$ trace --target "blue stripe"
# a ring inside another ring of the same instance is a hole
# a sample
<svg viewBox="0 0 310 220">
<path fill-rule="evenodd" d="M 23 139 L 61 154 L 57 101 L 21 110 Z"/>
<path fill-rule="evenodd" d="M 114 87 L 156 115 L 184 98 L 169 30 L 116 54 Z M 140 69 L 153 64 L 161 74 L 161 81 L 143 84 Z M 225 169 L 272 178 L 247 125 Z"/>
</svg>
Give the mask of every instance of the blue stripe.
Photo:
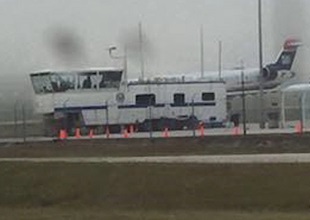
<svg viewBox="0 0 310 220">
<path fill-rule="evenodd" d="M 122 105 L 118 106 L 119 109 L 123 109 L 134 108 L 146 108 L 150 106 L 148 105 Z M 152 107 L 159 108 L 165 107 L 165 104 L 154 104 L 156 105 L 152 105 Z"/>
<path fill-rule="evenodd" d="M 198 106 L 214 106 L 217 104 L 214 102 L 195 102 L 197 103 L 192 103 L 176 104 L 170 104 L 171 107 L 183 107 Z"/>
<path fill-rule="evenodd" d="M 216 102 L 196 102 L 198 103 L 193 103 L 194 106 L 215 106 L 216 104 Z M 192 103 L 188 104 L 191 106 L 192 106 Z"/>
<path fill-rule="evenodd" d="M 86 106 L 68 107 L 59 107 L 54 109 L 56 112 L 59 111 L 75 112 L 79 112 L 83 110 L 106 110 L 107 108 L 107 106 L 103 105 L 105 106 Z M 189 107 L 193 105 L 194 106 L 214 106 L 217 104 L 214 102 L 195 102 L 197 103 L 193 103 L 175 104 L 170 104 L 171 107 Z M 120 109 L 127 109 L 142 108 L 146 108 L 150 106 L 148 105 L 136 105 L 132 104 L 134 105 L 121 105 L 117 107 Z M 162 108 L 165 107 L 165 104 L 154 104 L 156 105 L 152 105 L 152 107 L 158 108 Z"/>
<path fill-rule="evenodd" d="M 96 110 L 107 109 L 107 106 L 79 106 L 77 107 L 66 107 L 56 108 L 53 110 L 58 111 L 63 111 L 78 112 L 84 110 Z"/>
</svg>

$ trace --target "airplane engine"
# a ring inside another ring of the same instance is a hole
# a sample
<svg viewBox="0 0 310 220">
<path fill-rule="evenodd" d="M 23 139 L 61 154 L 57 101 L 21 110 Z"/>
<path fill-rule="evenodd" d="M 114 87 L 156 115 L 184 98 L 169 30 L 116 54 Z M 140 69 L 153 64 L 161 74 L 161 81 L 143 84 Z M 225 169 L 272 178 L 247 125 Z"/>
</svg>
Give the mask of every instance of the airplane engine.
<svg viewBox="0 0 310 220">
<path fill-rule="evenodd" d="M 264 68 L 263 69 L 263 77 L 264 81 L 270 81 L 275 80 L 278 76 L 278 72 L 276 68 L 274 68 L 270 65 Z"/>
</svg>

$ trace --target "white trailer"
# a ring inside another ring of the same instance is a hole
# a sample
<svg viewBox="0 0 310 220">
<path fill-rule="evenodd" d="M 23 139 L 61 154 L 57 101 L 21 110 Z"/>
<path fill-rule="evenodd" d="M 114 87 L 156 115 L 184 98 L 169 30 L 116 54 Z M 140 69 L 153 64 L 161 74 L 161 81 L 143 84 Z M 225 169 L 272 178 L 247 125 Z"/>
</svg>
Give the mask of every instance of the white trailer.
<svg viewBox="0 0 310 220">
<path fill-rule="evenodd" d="M 227 115 L 226 110 L 226 92 L 224 82 L 220 81 L 207 82 L 201 81 L 189 81 L 185 82 L 179 81 L 173 82 L 147 81 L 141 81 L 128 83 L 122 80 L 122 70 L 111 68 L 100 68 L 76 71 L 42 71 L 31 74 L 31 79 L 35 95 L 35 108 L 37 112 L 44 115 L 47 134 L 55 134 L 60 129 L 66 129 L 71 131 L 78 127 L 83 128 L 90 128 L 94 129 L 105 126 L 109 126 L 110 130 L 117 132 L 120 130 L 121 126 L 134 124 L 140 130 L 149 130 L 147 129 L 159 130 L 167 127 L 170 129 L 179 129 L 192 128 L 199 123 L 203 123 L 208 127 L 221 127 L 225 124 Z"/>
</svg>

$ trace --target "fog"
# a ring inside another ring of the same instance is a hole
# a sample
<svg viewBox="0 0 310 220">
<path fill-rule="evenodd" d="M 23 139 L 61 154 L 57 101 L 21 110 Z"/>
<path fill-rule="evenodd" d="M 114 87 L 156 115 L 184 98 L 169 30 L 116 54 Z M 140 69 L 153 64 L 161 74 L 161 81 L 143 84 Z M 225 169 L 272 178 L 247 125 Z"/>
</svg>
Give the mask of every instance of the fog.
<svg viewBox="0 0 310 220">
<path fill-rule="evenodd" d="M 145 71 L 147 76 L 200 71 L 200 57 L 199 32 L 202 25 L 204 30 L 205 70 L 216 70 L 218 65 L 217 57 L 219 40 L 223 41 L 223 68 L 229 69 L 239 65 L 241 59 L 247 67 L 258 67 L 257 10 L 257 0 L 251 0 L 140 0 L 93 0 L 89 1 L 79 0 L 0 0 L 0 27 L 2 28 L 0 38 L 1 100 L 5 101 L 8 95 L 14 96 L 12 100 L 23 97 L 24 91 L 31 92 L 29 85 L 29 73 L 33 71 L 52 69 L 83 68 L 120 65 L 120 63 L 110 59 L 107 49 L 112 45 L 119 49 L 119 54 L 123 55 L 124 45 L 128 45 L 129 61 L 129 77 L 134 78 L 139 77 L 140 71 L 137 49 L 138 31 L 138 25 L 141 21 L 143 31 L 145 62 Z M 303 40 L 304 46 L 298 55 L 296 68 L 302 75 L 301 79 L 308 80 L 306 59 L 309 55 L 308 42 L 309 36 L 307 15 L 310 2 L 306 0 L 263 0 L 263 20 L 264 64 L 273 61 L 277 55 L 285 38 L 292 36 L 297 37 Z"/>
</svg>

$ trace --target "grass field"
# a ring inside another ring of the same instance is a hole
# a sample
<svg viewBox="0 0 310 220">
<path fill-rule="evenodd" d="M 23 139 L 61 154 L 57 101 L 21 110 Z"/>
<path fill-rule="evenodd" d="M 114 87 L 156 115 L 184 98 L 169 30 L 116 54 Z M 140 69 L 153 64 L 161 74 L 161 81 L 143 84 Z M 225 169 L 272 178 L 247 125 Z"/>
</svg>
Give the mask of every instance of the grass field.
<svg viewBox="0 0 310 220">
<path fill-rule="evenodd" d="M 60 163 L 46 164 L 20 163 L 0 163 L 0 210 L 2 219 L 159 219 L 234 219 L 253 219 L 257 220 L 290 219 L 310 219 L 310 164 L 239 165 L 218 165 L 146 164 L 64 164 Z"/>
</svg>

